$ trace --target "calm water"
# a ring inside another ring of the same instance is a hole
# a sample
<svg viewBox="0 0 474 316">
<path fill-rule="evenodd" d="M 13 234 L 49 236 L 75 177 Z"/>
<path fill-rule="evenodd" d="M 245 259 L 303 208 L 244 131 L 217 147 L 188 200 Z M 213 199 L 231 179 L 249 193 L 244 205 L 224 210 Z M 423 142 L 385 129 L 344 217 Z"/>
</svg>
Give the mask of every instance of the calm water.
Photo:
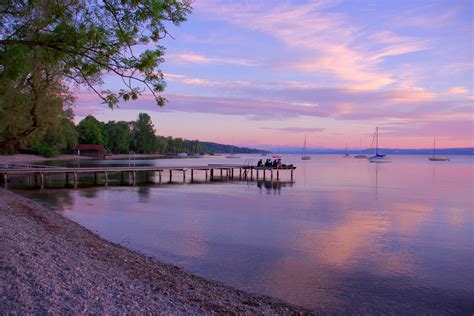
<svg viewBox="0 0 474 316">
<path fill-rule="evenodd" d="M 439 313 L 472 314 L 474 310 L 474 245 L 473 194 L 474 168 L 472 157 L 453 157 L 451 162 L 431 162 L 422 156 L 392 156 L 392 164 L 371 164 L 364 160 L 345 159 L 338 155 L 317 155 L 310 161 L 301 161 L 298 156 L 288 156 L 283 160 L 297 164 L 294 183 L 289 182 L 289 175 L 284 175 L 280 182 L 223 182 L 122 187 L 99 187 L 74 190 L 60 189 L 20 192 L 59 207 L 67 217 L 82 224 L 105 238 L 183 267 L 188 271 L 235 287 L 276 297 L 288 302 L 327 312 L 352 312 Z M 215 158 L 140 161 L 136 163 L 166 165 L 200 165 L 217 162 L 238 163 L 235 159 Z"/>
</svg>

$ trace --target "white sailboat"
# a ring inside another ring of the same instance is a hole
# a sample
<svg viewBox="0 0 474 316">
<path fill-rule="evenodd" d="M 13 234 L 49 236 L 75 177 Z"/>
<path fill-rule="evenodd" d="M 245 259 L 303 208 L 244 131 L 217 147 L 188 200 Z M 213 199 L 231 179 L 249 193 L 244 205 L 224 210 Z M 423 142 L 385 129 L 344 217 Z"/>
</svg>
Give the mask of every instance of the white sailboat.
<svg viewBox="0 0 474 316">
<path fill-rule="evenodd" d="M 233 159 L 241 158 L 241 157 L 235 154 L 234 153 L 234 140 L 232 139 L 231 151 L 230 155 L 225 156 L 226 158 Z"/>
<path fill-rule="evenodd" d="M 436 137 L 434 137 L 433 149 L 433 153 L 431 157 L 427 158 L 431 161 L 449 161 L 449 158 L 441 156 L 437 156 L 435 155 L 436 141 Z"/>
<path fill-rule="evenodd" d="M 376 144 L 375 145 L 375 155 L 370 157 L 369 160 L 370 162 L 379 163 L 389 163 L 393 162 L 390 159 L 390 158 L 383 154 L 379 154 L 378 151 L 378 127 L 376 127 L 376 132 L 375 130 L 374 138 L 372 141 L 372 146 L 375 139 Z"/>
<path fill-rule="evenodd" d="M 310 156 L 306 154 L 306 132 L 305 134 L 304 143 L 301 159 L 304 160 L 310 160 L 311 158 Z"/>
</svg>

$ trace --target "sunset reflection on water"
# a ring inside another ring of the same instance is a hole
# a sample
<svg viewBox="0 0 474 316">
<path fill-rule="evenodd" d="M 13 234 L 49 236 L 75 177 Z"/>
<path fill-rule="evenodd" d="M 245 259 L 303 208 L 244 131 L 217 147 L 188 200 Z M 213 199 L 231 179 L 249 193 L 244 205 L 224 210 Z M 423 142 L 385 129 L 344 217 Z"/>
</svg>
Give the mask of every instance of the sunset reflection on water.
<svg viewBox="0 0 474 316">
<path fill-rule="evenodd" d="M 371 164 L 366 161 L 342 158 L 338 156 L 320 155 L 309 161 L 301 161 L 298 156 L 286 157 L 287 161 L 297 164 L 294 184 L 285 179 L 279 182 L 232 182 L 136 187 L 117 187 L 70 190 L 50 190 L 21 192 L 60 207 L 67 216 L 106 238 L 183 267 L 189 271 L 242 289 L 274 296 L 291 303 L 302 305 L 324 312 L 384 312 L 465 313 L 474 310 L 473 175 L 472 158 L 458 157 L 447 163 L 434 163 L 421 156 L 394 156 L 391 164 Z"/>
</svg>

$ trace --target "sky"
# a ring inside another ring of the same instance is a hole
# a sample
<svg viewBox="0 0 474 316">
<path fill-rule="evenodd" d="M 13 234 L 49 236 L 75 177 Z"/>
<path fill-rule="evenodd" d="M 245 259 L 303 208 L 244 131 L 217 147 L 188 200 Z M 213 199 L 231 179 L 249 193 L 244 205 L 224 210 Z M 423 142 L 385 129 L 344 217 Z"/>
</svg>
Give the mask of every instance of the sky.
<svg viewBox="0 0 474 316">
<path fill-rule="evenodd" d="M 153 98 L 146 93 L 137 101 L 121 103 L 118 109 L 108 109 L 92 91 L 78 90 L 76 94 L 76 121 L 91 113 L 101 121 L 118 120 L 134 120 L 140 112 L 147 112 L 153 120 L 157 134 L 252 147 L 302 146 L 306 134 L 308 147 L 329 148 L 369 148 L 376 125 L 380 130 L 380 146 L 387 148 L 431 148 L 435 136 L 438 147 L 474 147 L 474 114 L 473 1 L 362 0 L 342 1 L 234 1 L 198 0 L 193 3 L 193 12 L 181 26 L 168 29 L 171 36 L 158 43 L 166 47 L 165 63 L 160 66 L 168 83 L 164 96 L 169 100 L 164 108 L 157 107 Z M 103 88 L 119 90 L 121 86 L 118 78 L 106 76 Z"/>
</svg>

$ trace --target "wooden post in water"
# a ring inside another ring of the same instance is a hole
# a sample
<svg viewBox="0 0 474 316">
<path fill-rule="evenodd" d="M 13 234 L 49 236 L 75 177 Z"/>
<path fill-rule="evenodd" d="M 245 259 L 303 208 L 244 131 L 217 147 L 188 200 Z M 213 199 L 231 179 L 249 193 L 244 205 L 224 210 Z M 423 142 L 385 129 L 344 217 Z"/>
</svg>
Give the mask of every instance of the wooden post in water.
<svg viewBox="0 0 474 316">
<path fill-rule="evenodd" d="M 208 177 L 208 171 L 206 168 L 205 173 L 205 180 L 207 183 Z"/>
<path fill-rule="evenodd" d="M 73 186 L 75 190 L 77 187 L 78 177 L 77 172 L 74 172 L 73 175 Z"/>
<path fill-rule="evenodd" d="M 40 173 L 40 183 L 41 187 L 39 188 L 44 189 L 44 173 Z"/>
<path fill-rule="evenodd" d="M 121 185 L 123 185 L 124 181 L 124 173 L 125 172 L 121 171 Z"/>
<path fill-rule="evenodd" d="M 210 171 L 210 179 L 212 182 L 214 175 L 214 169 L 211 168 Z"/>
<path fill-rule="evenodd" d="M 172 169 L 170 169 L 169 172 L 170 173 L 169 178 L 169 182 L 172 182 Z"/>
<path fill-rule="evenodd" d="M 279 180 L 279 170 L 278 168 L 276 172 L 277 176 L 277 180 Z"/>
<path fill-rule="evenodd" d="M 132 172 L 133 186 L 137 185 L 136 184 L 136 172 L 134 171 Z"/>
<path fill-rule="evenodd" d="M 243 179 L 242 178 L 242 168 L 239 168 L 239 180 Z"/>
<path fill-rule="evenodd" d="M 105 186 L 108 186 L 108 172 L 106 171 L 104 172 L 105 178 Z"/>
<path fill-rule="evenodd" d="M 267 179 L 266 178 L 266 169 L 263 169 L 263 180 Z"/>
<path fill-rule="evenodd" d="M 191 169 L 191 183 L 192 183 L 194 179 L 193 180 L 194 174 L 193 176 L 194 170 L 195 169 Z"/>
<path fill-rule="evenodd" d="M 182 169 L 183 177 L 183 183 L 185 183 L 186 178 L 186 174 L 185 169 Z"/>
<path fill-rule="evenodd" d="M 253 168 L 250 168 L 250 173 L 251 177 L 250 175 L 250 181 L 253 181 Z"/>
<path fill-rule="evenodd" d="M 273 179 L 273 169 L 270 170 L 271 174 L 270 177 L 272 181 Z"/>
<path fill-rule="evenodd" d="M 162 180 L 162 176 L 161 171 L 158 171 L 159 177 L 159 182 L 161 185 Z"/>
<path fill-rule="evenodd" d="M 97 185 L 97 172 L 95 172 L 94 175 L 94 185 Z"/>
<path fill-rule="evenodd" d="M 222 181 L 223 174 L 223 170 L 221 167 L 220 171 L 220 175 Z"/>
<path fill-rule="evenodd" d="M 3 174 L 4 188 L 7 189 L 8 183 L 8 174 L 5 173 Z"/>
<path fill-rule="evenodd" d="M 293 169 L 291 169 L 291 181 L 293 181 Z"/>
</svg>

